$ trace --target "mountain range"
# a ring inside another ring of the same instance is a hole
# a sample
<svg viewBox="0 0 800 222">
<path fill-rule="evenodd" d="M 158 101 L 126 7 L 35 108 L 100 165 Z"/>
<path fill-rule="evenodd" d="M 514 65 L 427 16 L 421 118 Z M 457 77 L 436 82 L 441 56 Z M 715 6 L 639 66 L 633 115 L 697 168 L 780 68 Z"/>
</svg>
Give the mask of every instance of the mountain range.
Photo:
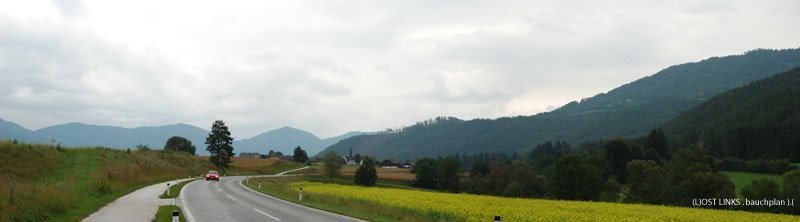
<svg viewBox="0 0 800 222">
<path fill-rule="evenodd" d="M 289 127 L 283 127 L 283 128 L 272 130 L 258 135 L 249 139 L 234 141 L 234 147 L 240 152 L 255 152 L 266 153 L 270 150 L 280 151 L 286 155 L 292 155 L 294 147 L 300 146 L 306 151 L 309 156 L 315 155 L 327 147 L 343 139 L 366 133 L 360 132 L 349 132 L 339 136 L 323 139 L 319 138 L 311 133 L 301 130 Z"/>
<path fill-rule="evenodd" d="M 131 128 L 112 126 L 93 125 L 81 123 L 70 123 L 52 126 L 33 131 L 25 128 L 13 122 L 0 119 L 0 139 L 15 139 L 35 143 L 59 143 L 63 146 L 73 147 L 94 146 L 101 146 L 117 148 L 133 148 L 139 145 L 146 145 L 154 149 L 161 149 L 169 137 L 180 136 L 189 139 L 197 148 L 197 153 L 201 155 L 207 155 L 205 140 L 209 132 L 201 128 L 186 124 L 176 124 L 160 126 L 150 126 Z M 310 155 L 314 155 L 326 147 L 337 142 L 342 139 L 364 133 L 358 132 L 352 132 L 339 136 L 321 139 L 311 133 L 301 130 L 288 127 L 269 131 L 248 139 L 234 141 L 235 153 L 252 152 L 266 153 L 270 150 L 279 151 L 287 155 L 291 155 L 294 148 L 299 145 Z"/>
<path fill-rule="evenodd" d="M 549 141 L 564 140 L 573 143 L 602 140 L 612 137 L 639 137 L 652 129 L 659 127 L 701 103 L 724 92 L 791 69 L 800 65 L 800 49 L 771 50 L 767 49 L 757 49 L 738 55 L 709 58 L 701 61 L 671 66 L 654 74 L 592 97 L 569 103 L 554 111 L 528 116 L 506 117 L 495 119 L 462 120 L 451 117 L 442 117 L 421 122 L 399 130 L 351 137 L 327 148 L 344 155 L 351 147 L 354 152 L 383 158 L 390 157 L 401 159 L 408 159 L 464 153 L 493 152 L 528 152 L 537 144 Z"/>
<path fill-rule="evenodd" d="M 42 143 L 47 141 L 48 137 L 40 135 L 13 122 L 7 121 L 0 118 L 0 139 L 16 139 L 26 141 L 38 142 Z"/>
<path fill-rule="evenodd" d="M 463 120 L 452 117 L 439 117 L 397 130 L 369 134 L 354 132 L 337 137 L 321 139 L 308 132 L 287 127 L 266 132 L 252 138 L 234 141 L 236 152 L 266 152 L 270 149 L 288 154 L 299 144 L 312 156 L 324 149 L 346 154 L 351 148 L 354 152 L 381 158 L 410 159 L 421 157 L 431 157 L 464 153 L 493 152 L 529 152 L 535 145 L 548 141 L 564 140 L 574 144 L 617 137 L 638 137 L 655 128 L 664 127 L 670 137 L 681 145 L 707 141 L 709 146 L 722 147 L 728 144 L 750 144 L 737 148 L 736 156 L 751 158 L 763 155 L 784 155 L 800 156 L 781 147 L 795 143 L 797 132 L 788 127 L 766 131 L 752 128 L 753 124 L 794 125 L 780 121 L 799 119 L 796 114 L 786 116 L 786 109 L 776 113 L 769 111 L 770 115 L 756 115 L 759 106 L 730 106 L 738 101 L 759 101 L 760 106 L 775 107 L 774 101 L 783 101 L 793 105 L 791 97 L 760 98 L 742 96 L 744 91 L 759 95 L 750 85 L 765 87 L 782 86 L 772 79 L 768 85 L 760 81 L 800 66 L 800 48 L 779 50 L 759 49 L 736 55 L 709 58 L 701 61 L 671 66 L 656 73 L 592 97 L 569 103 L 553 111 L 534 115 L 485 119 Z M 12 138 L 36 142 L 48 142 L 54 140 L 68 146 L 86 146 L 135 147 L 138 143 L 160 148 L 167 138 L 174 135 L 186 137 L 196 145 L 200 154 L 205 153 L 204 139 L 208 132 L 203 129 L 184 124 L 150 127 L 127 128 L 70 123 L 31 131 L 12 122 L 0 120 L 0 138 Z M 749 135 L 753 133 L 763 134 L 758 141 L 736 141 L 728 135 Z M 772 146 L 775 150 L 765 153 L 746 153 L 755 146 Z M 755 115 L 762 119 L 735 122 L 736 118 L 746 119 Z M 770 132 L 784 136 L 779 139 L 769 138 Z M 791 82 L 791 77 L 783 77 L 782 81 Z M 726 114 L 730 109 L 744 110 Z M 768 145 L 763 141 L 780 141 Z M 735 152 L 728 150 L 718 150 L 715 152 Z M 726 116 L 715 120 L 713 116 Z M 746 89 L 737 91 L 739 87 Z"/>
</svg>

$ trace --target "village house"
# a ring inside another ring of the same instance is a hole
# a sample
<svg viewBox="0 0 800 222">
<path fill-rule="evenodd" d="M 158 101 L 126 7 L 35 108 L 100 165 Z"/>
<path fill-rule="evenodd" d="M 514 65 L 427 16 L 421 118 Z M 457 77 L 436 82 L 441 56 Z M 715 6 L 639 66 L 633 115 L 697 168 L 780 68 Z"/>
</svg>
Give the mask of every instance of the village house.
<svg viewBox="0 0 800 222">
<path fill-rule="evenodd" d="M 380 164 L 381 168 L 399 168 L 400 165 L 396 163 L 389 159 L 384 159 Z"/>
</svg>

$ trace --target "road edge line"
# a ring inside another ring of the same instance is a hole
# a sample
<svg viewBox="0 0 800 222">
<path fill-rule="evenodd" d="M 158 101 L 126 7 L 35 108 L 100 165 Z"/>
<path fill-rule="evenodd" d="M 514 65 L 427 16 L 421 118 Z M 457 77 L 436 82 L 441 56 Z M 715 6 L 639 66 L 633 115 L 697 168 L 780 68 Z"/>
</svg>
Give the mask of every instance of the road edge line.
<svg viewBox="0 0 800 222">
<path fill-rule="evenodd" d="M 185 198 L 184 191 L 188 185 L 189 185 L 198 181 L 200 180 L 195 181 L 185 185 L 182 187 L 179 195 L 181 200 L 181 206 L 179 206 L 183 212 L 186 220 L 188 221 L 186 222 L 194 222 L 196 221 L 190 211 L 187 203 Z"/>
<path fill-rule="evenodd" d="M 323 210 L 308 206 L 300 204 L 285 200 L 275 197 L 262 193 L 244 185 L 242 180 L 238 182 L 238 185 L 244 188 L 249 192 L 251 192 L 262 195 L 269 198 L 284 202 L 290 204 L 296 205 L 302 207 L 321 212 L 335 216 L 354 220 L 358 221 L 369 222 L 367 221 L 362 219 L 349 216 L 333 212 Z"/>
</svg>

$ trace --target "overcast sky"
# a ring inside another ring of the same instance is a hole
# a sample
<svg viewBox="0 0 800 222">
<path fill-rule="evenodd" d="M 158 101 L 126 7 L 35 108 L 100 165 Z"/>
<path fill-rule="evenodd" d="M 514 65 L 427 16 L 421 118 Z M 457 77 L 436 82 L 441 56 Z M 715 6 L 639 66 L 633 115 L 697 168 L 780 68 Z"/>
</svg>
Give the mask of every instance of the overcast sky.
<svg viewBox="0 0 800 222">
<path fill-rule="evenodd" d="M 236 139 L 244 139 L 272 129 L 290 125 L 326 138 L 354 130 L 371 131 L 399 127 L 442 115 L 466 119 L 537 114 L 606 91 L 673 65 L 718 56 L 737 54 L 756 48 L 800 48 L 800 1 L 727 1 L 530 1 L 469 0 L 451 1 L 331 1 L 309 0 L 197 1 L 23 0 L 0 0 L 0 117 L 31 129 L 72 122 L 129 127 L 186 123 L 208 129 L 216 118 L 226 121 Z"/>
</svg>

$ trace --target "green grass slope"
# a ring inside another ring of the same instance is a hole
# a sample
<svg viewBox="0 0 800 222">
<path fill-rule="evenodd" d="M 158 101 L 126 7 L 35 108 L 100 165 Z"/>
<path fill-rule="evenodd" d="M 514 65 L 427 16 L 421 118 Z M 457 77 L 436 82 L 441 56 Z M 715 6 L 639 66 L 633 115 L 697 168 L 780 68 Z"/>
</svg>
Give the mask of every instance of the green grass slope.
<svg viewBox="0 0 800 222">
<path fill-rule="evenodd" d="M 187 154 L 178 152 L 145 151 L 128 153 L 124 151 L 102 148 L 57 149 L 51 145 L 19 144 L 8 141 L 0 141 L 0 178 L 4 179 L 0 186 L 0 221 L 79 221 L 108 203 L 121 196 L 147 185 L 179 177 L 197 176 L 214 167 L 206 161 L 194 158 Z"/>
</svg>

